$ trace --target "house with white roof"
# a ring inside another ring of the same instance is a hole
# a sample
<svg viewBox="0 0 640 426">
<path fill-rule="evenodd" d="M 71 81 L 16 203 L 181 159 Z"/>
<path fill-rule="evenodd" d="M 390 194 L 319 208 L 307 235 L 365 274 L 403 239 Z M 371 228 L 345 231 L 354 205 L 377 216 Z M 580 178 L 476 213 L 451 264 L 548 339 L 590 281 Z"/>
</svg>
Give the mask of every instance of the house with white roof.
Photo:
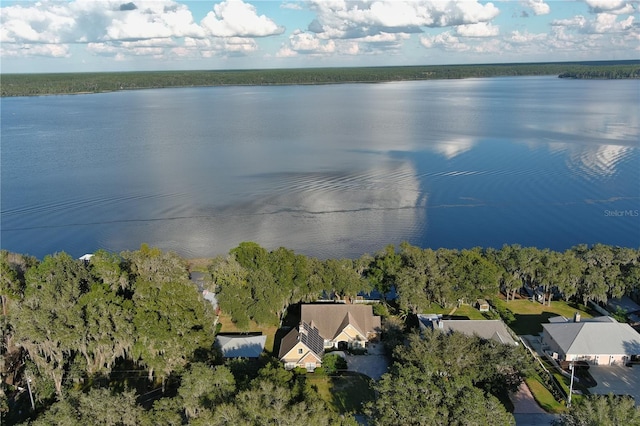
<svg viewBox="0 0 640 426">
<path fill-rule="evenodd" d="M 633 358 L 640 356 L 640 334 L 627 324 L 619 323 L 613 318 L 606 316 L 582 320 L 577 314 L 572 321 L 562 317 L 552 318 L 549 324 L 543 324 L 542 343 L 542 349 L 553 358 L 560 361 L 585 361 L 594 365 L 625 365 Z"/>
<path fill-rule="evenodd" d="M 220 334 L 216 336 L 215 341 L 224 358 L 258 358 L 264 350 L 267 335 L 228 334 L 224 335 Z"/>
</svg>

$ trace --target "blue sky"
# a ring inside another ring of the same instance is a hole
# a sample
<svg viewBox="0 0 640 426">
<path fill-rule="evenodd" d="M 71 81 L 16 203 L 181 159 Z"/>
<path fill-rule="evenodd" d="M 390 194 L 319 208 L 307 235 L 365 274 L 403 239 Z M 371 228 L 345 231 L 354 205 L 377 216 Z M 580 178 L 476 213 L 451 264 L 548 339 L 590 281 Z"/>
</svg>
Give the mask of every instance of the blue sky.
<svg viewBox="0 0 640 426">
<path fill-rule="evenodd" d="M 520 0 L 499 1 L 465 0 L 360 0 L 258 1 L 236 0 L 214 1 L 134 0 L 0 1 L 0 71 L 6 73 L 269 68 L 451 64 L 640 59 L 640 2 L 636 0 Z"/>
</svg>

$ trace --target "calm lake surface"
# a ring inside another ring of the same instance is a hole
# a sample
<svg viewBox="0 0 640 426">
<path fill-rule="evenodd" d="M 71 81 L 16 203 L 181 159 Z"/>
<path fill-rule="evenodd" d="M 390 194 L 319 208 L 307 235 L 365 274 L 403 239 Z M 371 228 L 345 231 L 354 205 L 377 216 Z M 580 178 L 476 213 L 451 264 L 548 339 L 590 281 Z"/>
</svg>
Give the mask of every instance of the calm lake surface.
<svg viewBox="0 0 640 426">
<path fill-rule="evenodd" d="M 40 256 L 64 250 L 76 257 L 103 248 L 111 251 L 134 250 L 144 242 L 191 258 L 223 254 L 243 241 L 256 241 L 270 250 L 282 245 L 303 254 L 320 257 L 357 257 L 406 240 L 417 246 L 439 248 L 501 247 L 505 243 L 563 250 L 580 243 L 603 243 L 638 248 L 640 244 L 640 81 L 595 81 L 559 79 L 550 76 L 315 86 L 186 88 L 134 91 L 86 95 L 1 99 L 1 249 Z"/>
</svg>

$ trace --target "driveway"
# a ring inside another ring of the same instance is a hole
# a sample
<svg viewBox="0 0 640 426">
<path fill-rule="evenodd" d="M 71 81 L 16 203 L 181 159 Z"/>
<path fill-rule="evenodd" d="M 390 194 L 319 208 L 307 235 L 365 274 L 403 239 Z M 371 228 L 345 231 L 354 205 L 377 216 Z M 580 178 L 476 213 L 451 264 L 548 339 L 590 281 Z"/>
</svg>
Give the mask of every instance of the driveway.
<svg viewBox="0 0 640 426">
<path fill-rule="evenodd" d="M 387 372 L 388 368 L 388 361 L 384 353 L 383 347 L 382 343 L 371 343 L 367 348 L 367 355 L 346 355 L 345 360 L 346 358 L 348 370 L 364 374 L 375 380 L 379 380 L 383 374 Z"/>
<path fill-rule="evenodd" d="M 516 393 L 510 396 L 514 406 L 514 410 L 513 414 L 516 421 L 516 426 L 529 426 L 548 425 L 559 416 L 546 413 L 536 402 L 528 386 L 523 382 Z"/>
<path fill-rule="evenodd" d="M 591 366 L 589 372 L 593 378 L 598 384 L 594 387 L 589 389 L 591 394 L 607 394 L 612 393 L 616 395 L 631 395 L 635 400 L 636 406 L 640 406 L 640 366 L 637 365 L 632 367 L 614 366 Z"/>
</svg>

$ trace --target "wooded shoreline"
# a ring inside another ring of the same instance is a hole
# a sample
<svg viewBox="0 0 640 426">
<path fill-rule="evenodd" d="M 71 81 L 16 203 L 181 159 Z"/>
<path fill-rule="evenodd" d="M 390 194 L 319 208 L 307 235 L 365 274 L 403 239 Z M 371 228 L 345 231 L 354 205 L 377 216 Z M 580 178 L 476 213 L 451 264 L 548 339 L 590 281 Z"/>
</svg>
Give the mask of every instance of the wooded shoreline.
<svg viewBox="0 0 640 426">
<path fill-rule="evenodd" d="M 1 74 L 0 97 L 30 96 L 97 93 L 140 89 L 190 87 L 235 86 L 308 85 L 353 83 L 379 83 L 383 82 L 496 77 L 505 76 L 526 76 L 555 75 L 561 78 L 586 79 L 640 79 L 640 60 L 620 61 L 569 62 L 557 63 L 520 63 L 468 65 L 402 66 L 378 67 L 231 70 L 117 72 L 87 73 Z"/>
</svg>

